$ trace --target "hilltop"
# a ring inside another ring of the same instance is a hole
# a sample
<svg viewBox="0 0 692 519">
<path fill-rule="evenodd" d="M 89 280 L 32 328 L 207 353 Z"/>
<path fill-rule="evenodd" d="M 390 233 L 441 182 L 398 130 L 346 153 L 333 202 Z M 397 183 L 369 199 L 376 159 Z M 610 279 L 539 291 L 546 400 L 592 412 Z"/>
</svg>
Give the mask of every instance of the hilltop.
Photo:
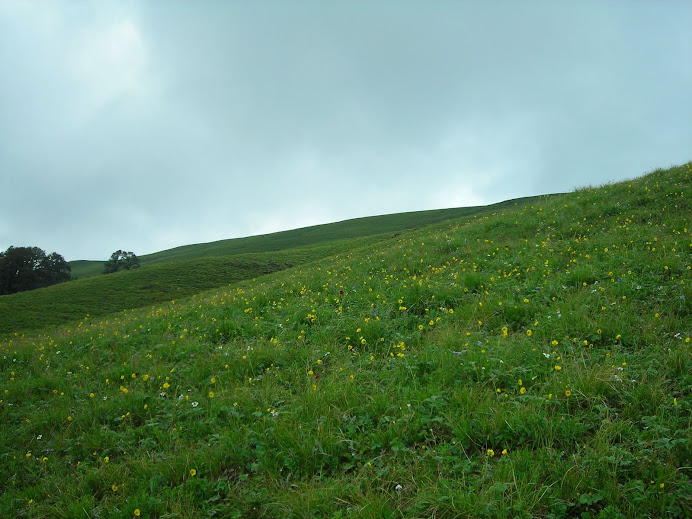
<svg viewBox="0 0 692 519">
<path fill-rule="evenodd" d="M 153 306 L 7 338 L 0 345 L 0 472 L 0 515 L 16 517 L 209 517 L 546 517 L 689 517 L 692 513 L 692 369 L 690 316 L 692 292 L 692 167 L 690 163 L 624 182 L 579 191 L 489 213 L 449 220 L 368 242 L 285 270 Z"/>
<path fill-rule="evenodd" d="M 143 266 L 184 260 L 245 254 L 265 253 L 327 244 L 332 242 L 391 234 L 432 224 L 447 220 L 496 211 L 506 208 L 525 204 L 539 199 L 558 195 L 543 195 L 508 200 L 491 205 L 409 212 L 359 218 L 261 235 L 183 246 L 139 257 Z M 78 260 L 69 262 L 74 278 L 83 278 L 102 274 L 104 261 Z"/>
<path fill-rule="evenodd" d="M 44 288 L 0 297 L 0 334 L 38 329 L 51 325 L 59 325 L 84 318 L 102 317 L 123 310 L 128 310 L 190 296 L 205 290 L 231 284 L 311 262 L 340 253 L 393 238 L 402 231 L 456 218 L 490 214 L 507 207 L 517 207 L 538 200 L 560 195 L 545 195 L 510 200 L 486 206 L 413 212 L 356 219 L 258 236 L 191 245 L 142 256 L 140 260 L 142 268 L 102 276 L 105 262 L 89 261 L 70 262 L 75 280 Z"/>
</svg>

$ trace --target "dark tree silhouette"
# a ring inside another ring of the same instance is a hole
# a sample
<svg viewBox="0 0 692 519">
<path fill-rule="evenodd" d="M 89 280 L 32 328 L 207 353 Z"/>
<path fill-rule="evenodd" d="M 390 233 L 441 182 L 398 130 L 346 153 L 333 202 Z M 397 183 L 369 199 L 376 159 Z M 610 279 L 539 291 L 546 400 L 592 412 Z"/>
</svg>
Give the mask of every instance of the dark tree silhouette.
<svg viewBox="0 0 692 519">
<path fill-rule="evenodd" d="M 0 294 L 8 294 L 40 288 L 71 280 L 71 267 L 60 254 L 54 252 L 48 255 L 41 249 L 37 247 L 15 247 L 11 246 L 5 251 L 0 253 Z"/>
</svg>

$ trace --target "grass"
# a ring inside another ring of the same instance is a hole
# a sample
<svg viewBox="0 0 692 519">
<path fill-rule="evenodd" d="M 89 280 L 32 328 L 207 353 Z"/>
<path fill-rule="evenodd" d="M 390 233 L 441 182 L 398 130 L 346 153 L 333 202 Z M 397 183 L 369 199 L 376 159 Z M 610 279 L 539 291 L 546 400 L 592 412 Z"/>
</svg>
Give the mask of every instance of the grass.
<svg viewBox="0 0 692 519">
<path fill-rule="evenodd" d="M 504 208 L 518 206 L 540 199 L 542 197 L 526 197 L 489 205 L 402 213 L 360 218 L 262 235 L 184 246 L 139 257 L 142 266 L 165 263 L 175 261 L 253 253 L 266 253 L 298 248 L 308 247 L 361 238 L 392 234 L 452 219 L 495 212 Z M 78 260 L 70 262 L 73 277 L 79 279 L 102 274 L 105 261 Z"/>
<path fill-rule="evenodd" d="M 0 349 L 0 515 L 15 517 L 373 517 L 584 517 L 689 517 L 692 512 L 692 370 L 690 314 L 692 267 L 691 163 L 622 183 L 587 189 L 500 212 L 441 223 L 294 268 L 151 307 L 5 338 Z"/>
<path fill-rule="evenodd" d="M 471 217 L 481 214 L 492 214 L 502 208 L 520 206 L 542 198 L 546 199 L 556 195 L 522 198 L 487 206 L 406 213 L 357 219 L 266 235 L 186 246 L 141 257 L 142 268 L 103 277 L 103 262 L 87 261 L 70 262 L 75 279 L 71 282 L 31 291 L 0 297 L 0 334 L 39 329 L 49 325 L 56 326 L 86 317 L 93 319 L 117 312 L 164 302 L 192 295 L 208 289 L 215 288 L 310 262 L 396 237 L 401 230 L 464 216 Z"/>
<path fill-rule="evenodd" d="M 267 253 L 250 253 L 224 257 L 205 257 L 188 260 L 179 260 L 150 265 L 130 271 L 123 271 L 112 274 L 85 278 L 40 289 L 0 297 L 0 334 L 39 329 L 49 325 L 55 326 L 86 317 L 93 318 L 101 317 L 117 312 L 187 297 L 202 291 L 258 277 L 312 261 L 382 240 L 386 240 L 389 236 L 372 237 L 338 241 Z"/>
</svg>

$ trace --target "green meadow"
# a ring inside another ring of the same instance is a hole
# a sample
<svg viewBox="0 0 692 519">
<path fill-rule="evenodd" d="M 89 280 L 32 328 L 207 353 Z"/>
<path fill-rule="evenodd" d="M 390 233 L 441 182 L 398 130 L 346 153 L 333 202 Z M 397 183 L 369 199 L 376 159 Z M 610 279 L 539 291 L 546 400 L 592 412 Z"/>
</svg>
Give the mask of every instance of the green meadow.
<svg viewBox="0 0 692 519">
<path fill-rule="evenodd" d="M 377 238 L 356 238 L 347 241 L 343 240 L 265 253 L 247 253 L 228 256 L 215 256 L 163 262 L 127 271 L 78 279 L 44 288 L 0 297 L 0 336 L 19 330 L 24 331 L 60 325 L 86 317 L 93 318 L 191 296 L 202 291 L 254 278 L 329 256 L 351 248 L 375 242 Z"/>
<path fill-rule="evenodd" d="M 0 517 L 61 518 L 275 518 L 568 518 L 692 517 L 692 162 L 631 180 L 439 220 L 419 228 L 387 229 L 280 247 L 176 258 L 129 272 L 83 279 L 35 291 L 32 299 L 0 311 L 2 324 L 16 312 L 22 316 L 0 335 Z M 89 294 L 112 290 L 115 306 L 94 314 Z M 109 278 L 122 285 L 88 285 Z"/>
<path fill-rule="evenodd" d="M 87 316 L 91 319 L 106 316 L 119 311 L 142 307 L 190 296 L 211 288 L 216 288 L 307 263 L 393 238 L 405 230 L 455 218 L 492 214 L 505 207 L 516 207 L 555 195 L 528 197 L 485 206 L 413 212 L 356 219 L 264 235 L 185 246 L 140 257 L 142 267 L 128 272 L 103 275 L 105 261 L 71 261 L 73 281 L 40 289 L 0 297 L 0 335 L 13 332 L 39 329 L 64 324 Z"/>
<path fill-rule="evenodd" d="M 226 257 L 251 253 L 270 253 L 290 249 L 305 248 L 379 235 L 386 236 L 395 233 L 456 218 L 494 212 L 500 209 L 526 204 L 544 197 L 526 197 L 484 206 L 480 206 L 422 211 L 367 217 L 256 236 L 183 246 L 151 254 L 139 256 L 142 266 L 220 256 Z M 82 260 L 69 262 L 74 278 L 83 278 L 102 274 L 105 261 L 89 261 Z M 308 251 L 308 258 L 320 258 L 312 251 Z"/>
</svg>

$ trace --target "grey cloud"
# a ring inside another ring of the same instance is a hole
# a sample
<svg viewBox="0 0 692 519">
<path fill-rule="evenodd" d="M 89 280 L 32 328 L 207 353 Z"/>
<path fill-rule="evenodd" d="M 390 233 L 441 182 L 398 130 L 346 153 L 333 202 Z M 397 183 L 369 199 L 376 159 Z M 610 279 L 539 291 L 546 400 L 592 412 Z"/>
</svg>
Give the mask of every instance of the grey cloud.
<svg viewBox="0 0 692 519">
<path fill-rule="evenodd" d="M 681 2 L 433 2 L 128 2 L 110 3 L 0 4 L 0 188 L 0 249 L 20 243 L 52 248 L 72 259 L 106 257 L 112 250 L 125 247 L 142 254 L 174 246 L 376 214 L 486 203 L 630 177 L 658 167 L 690 160 L 692 100 L 692 41 L 687 34 L 692 6 Z"/>
</svg>

